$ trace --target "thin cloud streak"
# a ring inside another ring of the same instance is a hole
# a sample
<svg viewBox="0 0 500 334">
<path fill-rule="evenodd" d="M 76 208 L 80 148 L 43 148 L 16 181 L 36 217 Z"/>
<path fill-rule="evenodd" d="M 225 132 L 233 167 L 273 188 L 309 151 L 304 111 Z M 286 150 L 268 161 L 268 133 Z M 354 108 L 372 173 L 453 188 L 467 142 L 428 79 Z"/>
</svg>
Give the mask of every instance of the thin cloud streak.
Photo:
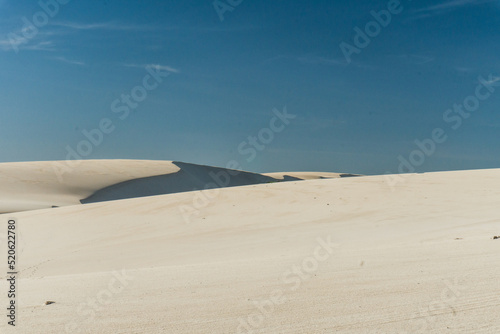
<svg viewBox="0 0 500 334">
<path fill-rule="evenodd" d="M 431 56 L 412 54 L 403 54 L 399 55 L 391 55 L 388 57 L 392 58 L 397 59 L 407 64 L 417 65 L 421 65 L 429 63 L 434 61 L 436 59 L 435 58 Z"/>
<path fill-rule="evenodd" d="M 166 71 L 174 73 L 180 73 L 180 70 L 172 67 L 171 66 L 156 64 L 119 64 L 122 66 L 132 68 L 140 68 L 142 69 L 150 67 L 155 69 L 160 70 Z"/>
<path fill-rule="evenodd" d="M 172 30 L 176 28 L 167 28 L 159 26 L 148 25 L 129 25 L 121 24 L 114 22 L 109 22 L 95 23 L 85 24 L 74 22 L 56 22 L 51 24 L 53 26 L 83 31 L 90 30 L 100 30 L 123 31 L 134 31 L 157 30 Z"/>
<path fill-rule="evenodd" d="M 453 10 L 457 8 L 462 7 L 469 5 L 475 5 L 492 2 L 497 1 L 495 0 L 452 0 L 454 1 L 450 1 L 420 9 L 416 11 L 419 12 L 431 12 L 436 11 Z"/>
<path fill-rule="evenodd" d="M 496 84 L 494 83 L 500 82 L 500 77 L 494 77 L 490 80 L 489 80 L 485 82 L 490 85 L 492 84 Z"/>
<path fill-rule="evenodd" d="M 331 65 L 338 66 L 338 65 L 342 66 L 346 66 L 347 65 L 345 60 L 343 58 L 342 60 L 338 59 L 329 58 L 318 56 L 304 56 L 302 57 L 297 57 L 297 60 L 304 63 L 314 64 Z"/>
<path fill-rule="evenodd" d="M 67 63 L 69 64 L 81 66 L 85 66 L 86 65 L 85 63 L 80 61 L 70 60 L 64 57 L 53 57 L 52 59 Z"/>
<path fill-rule="evenodd" d="M 52 39 L 57 35 L 57 33 L 46 31 L 41 31 L 37 33 L 35 37 L 31 38 L 27 38 L 23 35 L 22 31 L 14 31 L 1 37 L 4 39 L 0 39 L 0 50 L 5 51 L 25 50 L 34 51 L 57 51 L 54 49 L 55 43 Z"/>
<path fill-rule="evenodd" d="M 50 51 L 52 52 L 57 50 L 54 47 L 54 42 L 50 41 L 40 41 L 39 43 L 33 44 L 20 45 L 18 46 L 19 50 L 42 51 Z"/>
<path fill-rule="evenodd" d="M 320 56 L 307 55 L 305 56 L 280 55 L 264 60 L 263 63 L 267 63 L 276 61 L 284 59 L 287 59 L 300 62 L 302 63 L 311 64 L 328 65 L 333 66 L 346 66 L 348 65 L 345 60 L 342 59 L 328 58 Z"/>
<path fill-rule="evenodd" d="M 40 41 L 36 43 L 29 43 L 29 41 L 23 42 L 19 42 L 15 43 L 7 39 L 3 39 L 5 40 L 0 40 L 0 48 L 4 51 L 14 51 L 15 49 L 19 50 L 34 51 L 52 51 L 50 52 L 56 51 L 54 47 L 54 42 L 50 41 Z"/>
<path fill-rule="evenodd" d="M 449 1 L 419 9 L 413 13 L 418 14 L 413 18 L 414 20 L 427 18 L 443 14 L 447 12 L 451 11 L 468 6 L 476 5 L 480 5 L 490 3 L 497 2 L 497 0 L 452 0 L 454 1 Z"/>
<path fill-rule="evenodd" d="M 12 47 L 11 42 L 8 40 L 2 39 L 4 40 L 0 40 L 0 48 L 5 51 L 10 50 Z"/>
</svg>

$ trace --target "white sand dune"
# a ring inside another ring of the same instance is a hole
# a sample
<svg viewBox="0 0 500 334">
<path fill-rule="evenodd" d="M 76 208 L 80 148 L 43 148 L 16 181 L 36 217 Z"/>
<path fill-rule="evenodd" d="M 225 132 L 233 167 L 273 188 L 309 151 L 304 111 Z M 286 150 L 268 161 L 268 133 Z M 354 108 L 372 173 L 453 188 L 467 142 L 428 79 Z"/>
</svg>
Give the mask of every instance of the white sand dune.
<svg viewBox="0 0 500 334">
<path fill-rule="evenodd" d="M 169 161 L 110 160 L 84 160 L 72 163 L 71 168 L 64 161 L 48 162 L 34 162 L 0 163 L 0 213 L 16 212 L 21 211 L 79 204 L 81 199 L 88 197 L 103 188 L 122 182 L 134 179 L 178 172 L 179 168 Z"/>
<path fill-rule="evenodd" d="M 278 180 L 269 176 L 253 173 L 222 168 L 178 162 L 171 162 L 180 169 L 173 173 L 129 180 L 99 190 L 89 197 L 82 200 L 82 203 L 90 203 L 140 197 L 159 195 L 200 190 L 248 185 L 276 182 Z"/>
<path fill-rule="evenodd" d="M 497 209 L 500 198 L 500 170 L 412 174 L 392 190 L 383 176 L 284 182 L 171 194 L 16 213 L 22 239 L 20 259 L 21 279 L 19 283 L 19 321 L 15 330 L 0 321 L 0 333 L 330 333 L 498 333 L 500 329 L 500 265 L 500 241 L 491 238 L 500 234 L 500 216 Z M 187 225 L 178 208 L 193 205 L 193 199 L 201 194 L 211 199 Z M 7 215 L 0 215 L 1 231 L 5 231 Z M 1 261 L 0 277 L 6 272 L 5 261 Z M 6 280 L 1 278 L 0 291 L 6 291 Z M 56 304 L 42 305 L 49 300 Z"/>
<path fill-rule="evenodd" d="M 273 177 L 259 174 L 185 163 L 168 161 L 128 160 L 85 160 L 74 162 L 70 168 L 65 161 L 42 162 L 0 163 L 0 213 L 6 213 L 71 205 L 129 198 L 166 194 L 204 189 L 208 185 L 213 188 L 238 186 L 272 182 L 277 181 Z M 316 178 L 326 173 L 306 173 L 302 176 L 293 179 L 305 179 Z"/>
</svg>

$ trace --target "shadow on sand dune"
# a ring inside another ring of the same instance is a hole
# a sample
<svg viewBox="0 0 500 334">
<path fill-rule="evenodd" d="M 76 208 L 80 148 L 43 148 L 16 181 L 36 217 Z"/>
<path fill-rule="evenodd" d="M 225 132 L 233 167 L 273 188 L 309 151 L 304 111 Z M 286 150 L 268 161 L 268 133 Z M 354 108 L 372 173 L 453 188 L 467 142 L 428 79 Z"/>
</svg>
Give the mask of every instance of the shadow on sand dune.
<svg viewBox="0 0 500 334">
<path fill-rule="evenodd" d="M 178 162 L 172 162 L 181 169 L 178 172 L 169 174 L 136 179 L 116 184 L 102 189 L 81 201 L 82 204 L 141 197 L 168 194 L 213 188 L 230 187 L 283 181 L 259 174 L 241 171 L 230 170 L 222 168 L 205 166 Z M 292 180 L 299 180 L 297 177 Z"/>
</svg>

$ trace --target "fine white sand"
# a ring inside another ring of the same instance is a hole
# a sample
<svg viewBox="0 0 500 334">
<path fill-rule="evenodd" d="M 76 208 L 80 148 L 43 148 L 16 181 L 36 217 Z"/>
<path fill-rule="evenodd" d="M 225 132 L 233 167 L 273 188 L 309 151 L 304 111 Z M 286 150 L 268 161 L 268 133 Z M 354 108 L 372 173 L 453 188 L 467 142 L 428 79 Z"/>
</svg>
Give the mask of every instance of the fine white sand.
<svg viewBox="0 0 500 334">
<path fill-rule="evenodd" d="M 42 162 L 0 163 L 0 213 L 4 213 L 69 205 L 79 204 L 81 199 L 88 197 L 98 190 L 118 183 L 139 178 L 178 172 L 180 168 L 169 161 L 106 160 L 84 160 L 70 163 L 64 161 Z"/>
<path fill-rule="evenodd" d="M 499 263 L 500 241 L 492 238 L 500 233 L 500 191 L 500 169 L 408 175 L 397 186 L 390 187 L 383 176 L 280 182 L 146 197 L 0 215 L 0 236 L 6 229 L 7 217 L 16 217 L 21 236 L 18 326 L 14 329 L 7 325 L 6 316 L 0 323 L 0 333 L 371 333 L 498 333 L 500 329 L 500 270 Z M 0 291 L 7 292 L 5 260 L 0 263 Z M 180 208 L 195 207 L 187 222 Z"/>
<path fill-rule="evenodd" d="M 0 213 L 6 213 L 79 204 L 81 201 L 88 203 L 189 191 L 205 189 L 206 184 L 214 187 L 237 186 L 273 182 L 277 180 L 283 180 L 283 173 L 276 173 L 276 177 L 240 171 L 238 172 L 206 166 L 168 161 L 126 160 L 81 160 L 67 163 L 63 161 L 41 162 L 0 163 Z M 310 179 L 328 177 L 339 177 L 341 174 L 327 173 L 286 173 L 296 179 Z M 224 184 L 224 177 L 230 176 L 228 184 Z"/>
</svg>

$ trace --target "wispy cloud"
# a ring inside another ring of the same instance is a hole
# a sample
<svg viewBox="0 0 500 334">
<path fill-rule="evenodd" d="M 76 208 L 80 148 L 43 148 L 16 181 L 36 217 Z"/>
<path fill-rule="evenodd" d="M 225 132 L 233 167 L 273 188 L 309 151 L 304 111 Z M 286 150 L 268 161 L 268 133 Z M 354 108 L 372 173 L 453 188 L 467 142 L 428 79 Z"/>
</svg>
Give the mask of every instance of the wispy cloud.
<svg viewBox="0 0 500 334">
<path fill-rule="evenodd" d="M 0 48 L 5 51 L 10 50 L 12 47 L 11 42 L 9 40 L 5 39 L 1 39 L 0 42 Z"/>
<path fill-rule="evenodd" d="M 19 49 L 21 45 L 25 44 L 28 40 L 21 38 L 19 39 L 13 38 L 12 34 L 8 34 L 10 35 L 4 35 L 0 40 L 0 48 L 4 51 L 12 51 L 16 49 L 16 48 Z"/>
<path fill-rule="evenodd" d="M 36 43 L 26 44 L 27 45 L 22 45 L 18 48 L 21 50 L 41 51 L 56 51 L 54 42 L 45 40 L 47 41 L 40 41 Z"/>
<path fill-rule="evenodd" d="M 49 26 L 36 34 L 35 38 L 25 38 L 22 31 L 16 31 L 0 37 L 0 50 L 6 51 L 19 50 L 46 51 L 54 51 L 54 44 L 50 39 L 56 38 L 78 33 L 78 32 L 103 30 L 104 31 L 130 32 L 135 31 L 150 31 L 158 29 L 163 30 L 170 28 L 161 27 L 153 25 L 140 25 L 124 24 L 113 22 L 91 23 L 59 22 L 51 22 Z"/>
<path fill-rule="evenodd" d="M 63 62 L 74 65 L 83 66 L 87 65 L 83 62 L 74 60 L 71 60 L 61 56 L 57 57 L 53 57 L 52 59 Z"/>
<path fill-rule="evenodd" d="M 39 31 L 34 37 L 30 38 L 26 38 L 21 30 L 12 31 L 4 35 L 0 36 L 0 50 L 5 51 L 18 51 L 22 50 L 35 51 L 55 51 L 54 33 L 47 31 Z"/>
<path fill-rule="evenodd" d="M 288 55 L 280 55 L 264 60 L 264 63 L 272 62 L 282 60 L 289 60 L 296 61 L 307 64 L 327 65 L 334 66 L 348 66 L 347 62 L 343 59 L 328 58 L 326 57 L 311 55 L 296 56 Z"/>
<path fill-rule="evenodd" d="M 451 0 L 453 1 L 449 1 L 434 5 L 417 10 L 417 12 L 432 12 L 441 11 L 452 10 L 469 5 L 475 5 L 492 2 L 497 0 Z"/>
<path fill-rule="evenodd" d="M 245 25 L 233 26 L 219 25 L 217 26 L 193 26 L 187 29 L 189 29 L 189 30 L 201 33 L 223 33 L 242 32 L 246 32 L 251 31 L 260 30 L 264 27 L 261 25 Z"/>
<path fill-rule="evenodd" d="M 490 75 L 490 79 L 485 82 L 490 85 L 492 84 L 496 84 L 494 83 L 500 82 L 500 77 L 491 77 Z"/>
<path fill-rule="evenodd" d="M 407 64 L 416 65 L 421 65 L 429 63 L 435 60 L 435 58 L 430 56 L 423 55 L 409 54 L 404 54 L 400 55 L 391 55 L 388 57 L 392 58 L 397 59 Z"/>
<path fill-rule="evenodd" d="M 338 66 L 338 65 L 342 66 L 346 66 L 347 64 L 345 60 L 344 59 L 340 59 L 330 58 L 318 56 L 301 56 L 296 58 L 299 62 L 312 64 L 329 65 Z"/>
<path fill-rule="evenodd" d="M 170 66 L 158 64 L 135 64 L 123 63 L 125 64 L 120 64 L 121 66 L 133 68 L 139 68 L 143 69 L 149 67 L 154 68 L 158 70 L 168 71 L 169 72 L 176 73 L 180 73 L 180 70 L 172 67 Z"/>
<path fill-rule="evenodd" d="M 498 0 L 451 0 L 453 1 L 448 1 L 426 7 L 419 9 L 414 12 L 416 15 L 411 19 L 421 19 L 443 14 L 447 12 L 462 8 L 467 6 L 480 5 L 482 4 L 498 2 Z"/>
<path fill-rule="evenodd" d="M 167 29 L 163 26 L 149 25 L 139 25 L 125 24 L 114 22 L 88 23 L 66 22 L 55 22 L 50 25 L 68 29 L 84 31 L 97 30 L 120 31 L 140 31 L 160 29 L 164 30 Z M 173 27 L 169 29 L 174 29 Z"/>
<path fill-rule="evenodd" d="M 78 22 L 55 22 L 51 23 L 51 26 L 80 31 L 104 30 L 111 31 L 151 31 L 155 30 L 160 31 L 184 30 L 193 31 L 199 33 L 215 33 L 238 32 L 244 32 L 262 29 L 262 25 L 221 26 L 196 26 L 184 27 L 153 24 L 139 25 L 110 21 L 108 22 L 80 23 Z"/>
<path fill-rule="evenodd" d="M 56 51 L 54 47 L 55 45 L 53 41 L 45 40 L 35 42 L 31 42 L 31 40 L 15 40 L 7 38 L 0 40 L 0 48 L 4 51 L 22 50 L 33 51 Z"/>
<path fill-rule="evenodd" d="M 349 67 L 366 70 L 377 70 L 379 67 L 364 62 L 354 61 L 350 64 L 343 58 L 330 58 L 322 56 L 312 55 L 278 55 L 271 58 L 266 59 L 260 63 L 262 65 L 278 61 L 287 60 L 309 65 L 318 65 L 341 68 L 342 67 Z"/>
<path fill-rule="evenodd" d="M 455 69 L 458 72 L 467 74 L 476 73 L 477 71 L 477 69 L 470 67 L 456 66 Z"/>
<path fill-rule="evenodd" d="M 89 30 L 104 29 L 108 29 L 113 26 L 112 25 L 104 23 L 99 23 L 85 24 L 70 22 L 55 22 L 57 23 L 52 23 L 53 26 L 56 26 L 60 27 L 73 29 L 78 30 Z"/>
</svg>

